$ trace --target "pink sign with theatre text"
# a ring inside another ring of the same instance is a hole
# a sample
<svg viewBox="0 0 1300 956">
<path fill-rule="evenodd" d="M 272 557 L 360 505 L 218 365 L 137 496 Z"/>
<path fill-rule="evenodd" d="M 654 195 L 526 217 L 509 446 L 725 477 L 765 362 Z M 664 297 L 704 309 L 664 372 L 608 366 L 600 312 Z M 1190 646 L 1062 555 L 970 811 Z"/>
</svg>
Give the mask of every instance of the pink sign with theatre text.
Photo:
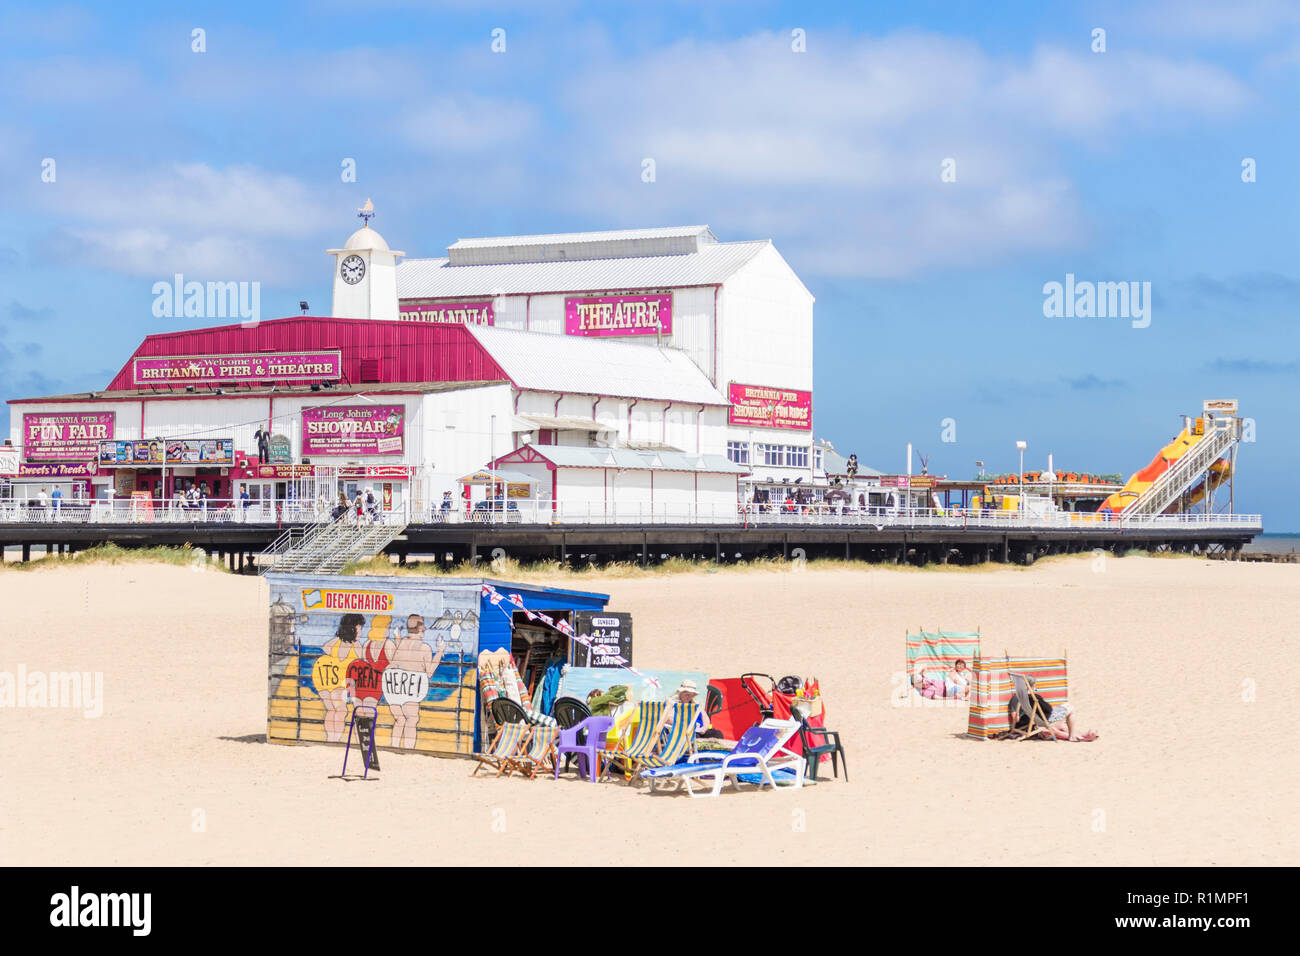
<svg viewBox="0 0 1300 956">
<path fill-rule="evenodd" d="M 421 303 L 399 302 L 399 321 L 451 324 L 480 325 L 494 326 L 494 308 L 491 300 L 457 302 Z"/>
<path fill-rule="evenodd" d="M 731 404 L 728 418 L 729 424 L 753 427 L 811 430 L 812 391 L 730 383 L 728 397 Z"/>
<path fill-rule="evenodd" d="M 245 382 L 338 380 L 342 378 L 341 353 L 337 350 L 319 352 L 234 354 L 198 356 L 177 356 L 133 359 L 132 380 L 134 385 L 210 385 Z"/>
<path fill-rule="evenodd" d="M 363 406 L 329 406 L 304 409 L 302 413 L 302 456 L 368 456 L 401 455 L 403 451 L 404 429 L 406 410 L 403 405 L 367 405 Z"/>
<path fill-rule="evenodd" d="M 99 442 L 114 437 L 115 412 L 85 412 L 49 413 L 43 412 L 23 414 L 23 458 L 29 462 L 51 462 L 66 461 L 89 462 L 97 459 Z"/>
<path fill-rule="evenodd" d="M 565 297 L 565 326 L 567 334 L 589 336 L 652 335 L 659 331 L 666 335 L 672 333 L 672 293 L 657 294 L 615 295 L 580 297 Z"/>
</svg>

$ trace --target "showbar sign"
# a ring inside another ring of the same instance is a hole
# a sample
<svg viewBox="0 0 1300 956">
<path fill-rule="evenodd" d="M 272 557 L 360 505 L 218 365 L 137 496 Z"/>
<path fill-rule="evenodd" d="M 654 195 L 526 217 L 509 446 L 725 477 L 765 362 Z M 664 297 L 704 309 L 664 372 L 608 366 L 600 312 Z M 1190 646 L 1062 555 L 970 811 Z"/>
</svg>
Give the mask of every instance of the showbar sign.
<svg viewBox="0 0 1300 956">
<path fill-rule="evenodd" d="M 23 415 L 23 455 L 27 462 L 54 462 L 63 461 L 84 462 L 96 459 L 100 441 L 114 437 L 115 412 L 72 412 L 68 413 L 27 413 Z"/>
<path fill-rule="evenodd" d="M 812 391 L 777 388 L 736 383 L 730 383 L 728 399 L 731 404 L 728 421 L 732 425 L 788 429 L 811 430 L 812 400 Z"/>
<path fill-rule="evenodd" d="M 673 297 L 671 293 L 656 294 L 612 295 L 585 297 L 565 297 L 565 330 L 568 335 L 596 336 L 642 335 L 655 334 L 659 331 L 666 335 L 672 333 L 672 309 Z"/>
<path fill-rule="evenodd" d="M 402 455 L 406 409 L 401 405 L 366 405 L 362 406 L 326 406 L 302 409 L 302 456 L 363 456 Z"/>
<path fill-rule="evenodd" d="M 483 325 L 494 326 L 494 313 L 492 300 L 431 303 L 399 303 L 399 321 L 448 324 Z"/>
<path fill-rule="evenodd" d="M 134 358 L 132 365 L 132 380 L 134 385 L 209 385 L 269 381 L 302 381 L 337 380 L 342 378 L 341 352 L 334 351 L 286 353 L 259 353 L 193 356 L 175 356 L 152 358 Z"/>
</svg>

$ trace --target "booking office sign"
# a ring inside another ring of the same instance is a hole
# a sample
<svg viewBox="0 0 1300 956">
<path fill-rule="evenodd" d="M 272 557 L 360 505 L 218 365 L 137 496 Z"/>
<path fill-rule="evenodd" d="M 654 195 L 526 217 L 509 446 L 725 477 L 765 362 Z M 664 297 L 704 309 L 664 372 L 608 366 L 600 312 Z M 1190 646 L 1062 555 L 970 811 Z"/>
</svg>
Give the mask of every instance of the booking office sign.
<svg viewBox="0 0 1300 956">
<path fill-rule="evenodd" d="M 375 711 L 376 746 L 444 753 L 472 753 L 478 640 L 478 590 L 468 585 L 416 586 L 410 579 L 305 575 L 271 575 L 272 629 L 272 691 L 268 736 L 283 740 L 345 742 L 349 720 L 357 707 Z M 296 653 L 277 681 L 274 653 L 290 644 L 281 633 L 292 620 Z"/>
</svg>

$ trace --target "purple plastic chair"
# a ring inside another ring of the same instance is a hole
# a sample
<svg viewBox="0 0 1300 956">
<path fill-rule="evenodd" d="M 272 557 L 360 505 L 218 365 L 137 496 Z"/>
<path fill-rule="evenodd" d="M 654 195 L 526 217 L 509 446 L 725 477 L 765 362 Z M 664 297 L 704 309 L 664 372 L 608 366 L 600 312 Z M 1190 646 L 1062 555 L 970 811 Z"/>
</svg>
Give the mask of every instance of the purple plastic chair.
<svg viewBox="0 0 1300 956">
<path fill-rule="evenodd" d="M 569 728 L 561 730 L 556 754 L 554 778 L 558 779 L 562 758 L 569 754 L 575 755 L 579 763 L 579 774 L 585 774 L 594 784 L 597 771 L 596 751 L 605 745 L 606 736 L 614 723 L 614 718 L 609 716 L 592 716 Z"/>
</svg>

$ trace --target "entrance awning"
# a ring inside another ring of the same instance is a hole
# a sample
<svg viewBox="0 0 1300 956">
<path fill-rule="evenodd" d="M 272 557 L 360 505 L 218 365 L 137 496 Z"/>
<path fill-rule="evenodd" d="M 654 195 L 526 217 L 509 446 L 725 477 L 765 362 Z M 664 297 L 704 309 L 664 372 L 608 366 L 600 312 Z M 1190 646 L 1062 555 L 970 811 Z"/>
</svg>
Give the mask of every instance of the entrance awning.
<svg viewBox="0 0 1300 956">
<path fill-rule="evenodd" d="M 482 485 L 503 482 L 514 484 L 526 484 L 533 485 L 538 483 L 539 479 L 522 473 L 500 470 L 496 471 L 481 470 L 458 479 L 457 484 Z"/>
</svg>

